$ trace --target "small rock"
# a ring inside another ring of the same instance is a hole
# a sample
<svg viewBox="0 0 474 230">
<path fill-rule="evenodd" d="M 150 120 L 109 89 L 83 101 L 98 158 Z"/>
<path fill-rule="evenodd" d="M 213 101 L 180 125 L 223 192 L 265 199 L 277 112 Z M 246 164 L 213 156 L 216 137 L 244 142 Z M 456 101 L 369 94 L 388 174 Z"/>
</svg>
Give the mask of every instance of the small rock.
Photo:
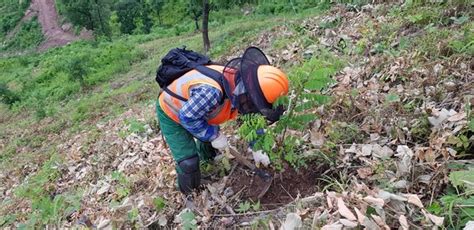
<svg viewBox="0 0 474 230">
<path fill-rule="evenodd" d="M 283 230 L 291 230 L 298 229 L 302 226 L 302 222 L 301 218 L 298 214 L 294 213 L 288 213 L 286 217 L 286 219 L 282 227 Z"/>
<path fill-rule="evenodd" d="M 102 219 L 99 223 L 97 227 L 97 229 L 104 229 L 109 226 L 109 225 L 111 221 L 110 219 Z"/>
<path fill-rule="evenodd" d="M 408 182 L 405 180 L 402 180 L 398 181 L 394 183 L 393 182 L 393 187 L 399 189 L 403 189 L 408 187 Z"/>
<path fill-rule="evenodd" d="M 456 83 L 455 83 L 451 81 L 447 81 L 449 82 L 444 82 L 444 85 L 447 90 L 451 92 L 456 90 L 457 88 L 457 87 Z"/>
<path fill-rule="evenodd" d="M 433 67 L 433 71 L 434 71 L 436 75 L 439 75 L 443 69 L 443 66 L 442 65 L 438 63 L 439 64 L 437 64 Z"/>
<path fill-rule="evenodd" d="M 224 217 L 220 219 L 220 221 L 223 225 L 228 226 L 232 225 L 234 221 L 234 218 L 230 217 Z"/>
<path fill-rule="evenodd" d="M 340 219 L 339 222 L 340 222 L 345 226 L 350 228 L 354 228 L 358 226 L 359 225 L 355 222 L 347 219 Z"/>
</svg>

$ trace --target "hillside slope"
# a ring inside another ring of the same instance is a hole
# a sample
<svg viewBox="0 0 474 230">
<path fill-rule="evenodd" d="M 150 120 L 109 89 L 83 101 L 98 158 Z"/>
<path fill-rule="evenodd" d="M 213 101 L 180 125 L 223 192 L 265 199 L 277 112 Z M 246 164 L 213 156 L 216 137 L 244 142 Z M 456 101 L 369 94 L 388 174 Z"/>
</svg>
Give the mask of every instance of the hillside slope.
<svg viewBox="0 0 474 230">
<path fill-rule="evenodd" d="M 444 4 L 401 5 L 397 4 L 334 5 L 330 8 L 313 8 L 294 15 L 246 16 L 211 29 L 212 57 L 222 63 L 240 54 L 247 46 L 254 45 L 262 48 L 274 64 L 286 70 L 290 76 L 292 91 L 288 99 L 290 111 L 275 126 L 265 127 L 270 144 L 271 167 L 275 179 L 267 194 L 258 202 L 254 195 L 259 186 L 248 170 L 225 158 L 201 167 L 208 182 L 189 204 L 176 189 L 174 163 L 162 138 L 155 116 L 155 101 L 158 90 L 153 74 L 160 59 L 170 48 L 183 45 L 200 51 L 201 36 L 193 33 L 177 36 L 157 34 L 132 36 L 94 45 L 83 41 L 39 54 L 1 59 L 0 85 L 9 99 L 0 108 L 0 195 L 0 227 L 113 227 L 133 228 L 169 226 L 212 228 L 246 227 L 261 228 L 292 227 L 334 229 L 362 227 L 371 229 L 386 228 L 433 228 L 437 226 L 460 230 L 474 216 L 472 183 L 474 124 L 472 109 L 474 90 L 474 26 L 471 6 Z M 232 123 L 222 127 L 234 144 L 245 146 L 242 135 L 246 131 Z"/>
</svg>

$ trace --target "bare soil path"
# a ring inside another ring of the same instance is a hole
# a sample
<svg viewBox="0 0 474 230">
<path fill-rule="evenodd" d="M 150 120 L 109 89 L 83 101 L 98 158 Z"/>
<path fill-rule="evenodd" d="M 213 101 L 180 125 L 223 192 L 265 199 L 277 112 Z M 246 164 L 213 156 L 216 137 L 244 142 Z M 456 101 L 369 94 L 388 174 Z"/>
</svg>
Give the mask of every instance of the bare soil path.
<svg viewBox="0 0 474 230">
<path fill-rule="evenodd" d="M 74 35 L 70 30 L 65 30 L 59 25 L 58 20 L 58 15 L 55 6 L 55 0 L 32 0 L 29 8 L 26 12 L 24 17 L 20 23 L 31 18 L 32 14 L 36 14 L 40 23 L 42 27 L 42 32 L 46 40 L 37 48 L 41 51 L 49 48 L 61 46 L 65 45 L 73 41 L 81 39 L 93 39 L 92 31 L 88 31 L 84 29 L 79 36 Z"/>
</svg>

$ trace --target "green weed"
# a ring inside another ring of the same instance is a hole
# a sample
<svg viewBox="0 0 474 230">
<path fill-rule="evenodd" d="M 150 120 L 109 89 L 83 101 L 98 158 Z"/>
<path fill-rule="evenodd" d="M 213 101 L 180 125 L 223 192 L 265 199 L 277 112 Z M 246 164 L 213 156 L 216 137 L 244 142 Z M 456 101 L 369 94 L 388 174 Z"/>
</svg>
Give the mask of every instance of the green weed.
<svg viewBox="0 0 474 230">
<path fill-rule="evenodd" d="M 159 196 L 159 197 L 154 198 L 153 201 L 154 206 L 156 211 L 159 212 L 163 210 L 166 206 L 167 204 L 166 200 L 162 197 Z"/>
<path fill-rule="evenodd" d="M 24 183 L 15 190 L 14 194 L 18 197 L 28 199 L 31 203 L 32 211 L 26 215 L 28 215 L 28 221 L 18 226 L 21 228 L 33 228 L 44 227 L 50 225 L 58 227 L 67 214 L 79 209 L 80 205 L 80 200 L 82 196 L 80 192 L 76 192 L 60 194 L 57 195 L 53 185 L 60 175 L 58 167 L 61 161 L 56 154 L 52 154 L 49 160 L 45 162 L 39 171 L 34 175 L 26 179 Z"/>
<path fill-rule="evenodd" d="M 342 62 L 334 57 L 326 53 L 321 53 L 317 58 L 313 58 L 309 60 L 300 67 L 293 69 L 289 74 L 294 96 L 291 99 L 285 96 L 278 99 L 276 106 L 280 105 L 286 107 L 287 111 L 274 126 L 269 127 L 262 116 L 256 115 L 243 116 L 241 119 L 242 123 L 238 131 L 240 137 L 251 144 L 254 150 L 262 150 L 269 155 L 271 161 L 276 169 L 282 169 L 282 162 L 286 161 L 296 168 L 306 165 L 305 158 L 301 153 L 300 147 L 301 137 L 296 135 L 290 134 L 289 130 L 297 130 L 301 131 L 305 129 L 309 123 L 313 122 L 317 118 L 312 110 L 318 106 L 329 102 L 329 97 L 322 94 L 322 92 L 332 81 L 331 76 L 343 66 Z"/>
<path fill-rule="evenodd" d="M 20 20 L 24 14 L 24 12 L 29 5 L 30 1 L 5 0 L 4 0 L 0 2 L 0 30 L 2 39 L 5 35 L 6 35 L 8 31 L 12 30 L 17 24 Z"/>
<path fill-rule="evenodd" d="M 428 119 L 426 115 L 423 116 L 417 119 L 416 118 L 413 125 L 412 125 L 410 130 L 413 140 L 417 142 L 424 142 L 428 140 L 429 136 L 431 133 L 431 126 Z"/>
<path fill-rule="evenodd" d="M 470 220 L 474 219 L 474 186 L 473 188 L 474 180 L 473 176 L 474 172 L 472 168 L 467 170 L 454 171 L 449 174 L 449 180 L 454 187 L 448 187 L 446 194 L 429 206 L 427 209 L 437 215 L 447 216 L 447 222 L 452 229 L 460 229 Z"/>
<path fill-rule="evenodd" d="M 20 29 L 13 38 L 9 39 L 6 43 L 2 45 L 1 50 L 14 50 L 32 48 L 37 46 L 44 40 L 40 25 L 36 17 L 35 17 L 29 21 L 25 22 L 21 25 Z"/>
<path fill-rule="evenodd" d="M 113 171 L 111 175 L 112 180 L 116 181 L 114 201 L 116 202 L 120 202 L 121 200 L 129 195 L 131 191 L 131 184 L 127 177 L 121 172 L 117 171 Z"/>
<path fill-rule="evenodd" d="M 333 121 L 325 128 L 328 136 L 328 140 L 331 142 L 338 144 L 349 143 L 362 143 L 360 142 L 364 140 L 364 137 L 356 124 L 341 122 Z"/>
</svg>

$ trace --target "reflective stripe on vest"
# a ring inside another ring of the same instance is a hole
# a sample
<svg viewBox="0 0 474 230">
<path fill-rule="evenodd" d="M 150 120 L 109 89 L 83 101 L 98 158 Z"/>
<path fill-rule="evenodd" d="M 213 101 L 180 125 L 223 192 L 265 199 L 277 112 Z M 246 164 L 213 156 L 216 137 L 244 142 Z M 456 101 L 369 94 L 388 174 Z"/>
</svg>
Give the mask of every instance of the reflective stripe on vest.
<svg viewBox="0 0 474 230">
<path fill-rule="evenodd" d="M 212 79 L 202 74 L 196 70 L 191 70 L 171 83 L 168 87 L 171 91 L 184 98 L 189 99 L 189 94 L 192 88 L 202 84 L 209 85 L 219 90 L 224 95 L 223 91 L 218 83 Z M 220 105 L 208 114 L 207 122 L 212 125 L 216 125 L 221 124 L 229 120 L 234 119 L 237 115 L 237 110 L 232 110 L 231 100 L 225 99 L 223 104 Z M 180 123 L 179 118 L 179 111 L 186 102 L 180 100 L 164 92 L 162 92 L 159 97 L 159 103 L 164 112 L 173 120 L 178 123 Z M 222 73 L 224 66 L 210 65 L 209 67 Z"/>
</svg>

